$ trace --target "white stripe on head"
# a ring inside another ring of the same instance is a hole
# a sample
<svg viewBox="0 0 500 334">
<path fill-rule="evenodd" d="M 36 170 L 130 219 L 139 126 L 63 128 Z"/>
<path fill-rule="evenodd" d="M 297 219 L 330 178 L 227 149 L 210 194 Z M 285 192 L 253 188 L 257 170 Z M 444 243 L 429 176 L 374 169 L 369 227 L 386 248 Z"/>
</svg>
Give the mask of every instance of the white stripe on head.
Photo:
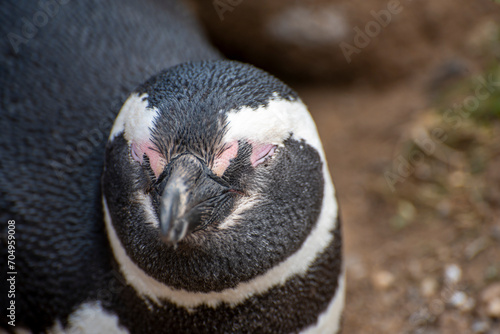
<svg viewBox="0 0 500 334">
<path fill-rule="evenodd" d="M 151 168 L 157 177 L 161 174 L 166 163 L 165 159 L 162 155 L 158 153 L 151 141 L 151 131 L 154 127 L 154 122 L 159 113 L 158 109 L 148 106 L 148 94 L 145 93 L 141 95 L 137 93 L 131 94 L 122 107 L 114 123 L 108 140 L 113 141 L 116 136 L 122 133 L 130 148 L 132 158 L 142 164 L 144 153 L 148 156 Z"/>
<path fill-rule="evenodd" d="M 267 107 L 262 106 L 254 110 L 248 106 L 235 111 L 227 112 L 228 130 L 224 138 L 224 142 L 229 142 L 244 139 L 256 142 L 278 145 L 282 145 L 284 140 L 292 134 L 292 138 L 299 140 L 303 139 L 308 144 L 317 150 L 324 161 L 324 155 L 315 124 L 306 107 L 301 100 L 290 101 L 278 98 L 274 98 L 269 100 Z"/>
<path fill-rule="evenodd" d="M 140 143 L 149 140 L 150 136 L 150 129 L 152 129 L 154 125 L 154 119 L 158 114 L 158 110 L 155 108 L 148 107 L 148 94 L 145 93 L 141 95 L 133 93 L 127 99 L 116 118 L 110 134 L 109 139 L 111 142 L 119 133 L 124 133 L 125 138 L 129 144 L 133 142 Z"/>
</svg>

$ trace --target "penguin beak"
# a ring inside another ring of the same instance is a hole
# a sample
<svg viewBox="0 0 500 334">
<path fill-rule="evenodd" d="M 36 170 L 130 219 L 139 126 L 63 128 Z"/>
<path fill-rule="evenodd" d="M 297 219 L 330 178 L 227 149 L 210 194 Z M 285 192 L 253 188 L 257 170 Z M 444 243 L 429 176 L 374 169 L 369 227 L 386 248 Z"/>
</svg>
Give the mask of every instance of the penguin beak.
<svg viewBox="0 0 500 334">
<path fill-rule="evenodd" d="M 162 239 L 166 244 L 175 245 L 189 234 L 196 230 L 208 225 L 215 209 L 227 199 L 230 189 L 215 180 L 207 170 L 207 167 L 195 157 L 189 154 L 187 154 L 178 158 L 167 166 L 171 171 L 160 199 L 160 234 Z"/>
</svg>

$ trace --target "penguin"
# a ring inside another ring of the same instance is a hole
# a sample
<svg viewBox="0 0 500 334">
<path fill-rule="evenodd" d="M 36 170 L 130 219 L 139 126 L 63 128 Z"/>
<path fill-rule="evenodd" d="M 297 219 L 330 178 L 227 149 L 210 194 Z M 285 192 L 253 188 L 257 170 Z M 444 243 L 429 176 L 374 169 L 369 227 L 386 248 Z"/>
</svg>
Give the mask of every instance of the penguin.
<svg viewBox="0 0 500 334">
<path fill-rule="evenodd" d="M 2 328 L 9 332 L 65 333 L 340 333 L 345 289 L 340 214 L 323 149 L 312 118 L 297 93 L 275 77 L 248 64 L 227 60 L 211 47 L 198 24 L 183 3 L 174 0 L 137 2 L 131 0 L 74 2 L 49 0 L 37 2 L 8 2 L 0 8 L 1 39 L 1 139 L 0 180 L 1 268 L 7 268 L 7 258 L 12 268 L 1 273 L 3 290 L 0 295 L 1 310 L 14 309 L 1 319 Z M 7 252 L 12 243 L 15 252 Z"/>
</svg>

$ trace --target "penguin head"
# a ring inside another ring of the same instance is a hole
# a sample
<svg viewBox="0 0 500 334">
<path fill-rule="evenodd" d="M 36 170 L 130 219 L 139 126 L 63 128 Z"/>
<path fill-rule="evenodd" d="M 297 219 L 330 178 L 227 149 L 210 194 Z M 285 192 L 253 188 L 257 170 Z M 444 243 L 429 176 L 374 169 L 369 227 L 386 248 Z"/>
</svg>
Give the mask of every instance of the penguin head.
<svg viewBox="0 0 500 334">
<path fill-rule="evenodd" d="M 313 122 L 305 106 L 294 91 L 274 77 L 250 65 L 228 61 L 214 61 L 182 64 L 164 71 L 137 88 L 128 98 L 117 117 L 108 140 L 103 178 L 103 191 L 108 233 L 116 257 L 118 252 L 154 280 L 171 288 L 204 293 L 232 288 L 269 270 L 296 252 L 317 223 L 322 208 L 326 168 L 323 151 Z"/>
</svg>

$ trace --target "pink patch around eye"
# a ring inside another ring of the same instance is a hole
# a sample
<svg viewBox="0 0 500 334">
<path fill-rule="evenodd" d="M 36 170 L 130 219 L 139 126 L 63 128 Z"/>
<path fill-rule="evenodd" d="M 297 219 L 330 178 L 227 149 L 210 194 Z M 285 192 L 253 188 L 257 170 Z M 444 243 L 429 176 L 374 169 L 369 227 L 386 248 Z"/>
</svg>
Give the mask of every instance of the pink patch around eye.
<svg viewBox="0 0 500 334">
<path fill-rule="evenodd" d="M 145 154 L 149 157 L 150 165 L 156 177 L 158 177 L 162 172 L 165 166 L 166 162 L 164 158 L 157 151 L 153 149 L 154 147 L 150 141 L 146 141 L 141 143 L 131 143 L 131 154 L 133 159 L 143 165 L 143 155 Z"/>
<path fill-rule="evenodd" d="M 229 165 L 230 164 L 230 160 L 235 158 L 237 155 L 239 146 L 237 141 L 234 141 L 228 144 L 227 143 L 227 147 L 214 161 L 214 165 L 212 169 L 212 170 L 218 177 L 222 176 Z"/>
<path fill-rule="evenodd" d="M 253 167 L 255 167 L 264 162 L 270 157 L 273 156 L 274 153 L 276 149 L 276 145 L 270 144 L 260 144 L 252 143 L 252 148 L 251 163 Z"/>
</svg>

